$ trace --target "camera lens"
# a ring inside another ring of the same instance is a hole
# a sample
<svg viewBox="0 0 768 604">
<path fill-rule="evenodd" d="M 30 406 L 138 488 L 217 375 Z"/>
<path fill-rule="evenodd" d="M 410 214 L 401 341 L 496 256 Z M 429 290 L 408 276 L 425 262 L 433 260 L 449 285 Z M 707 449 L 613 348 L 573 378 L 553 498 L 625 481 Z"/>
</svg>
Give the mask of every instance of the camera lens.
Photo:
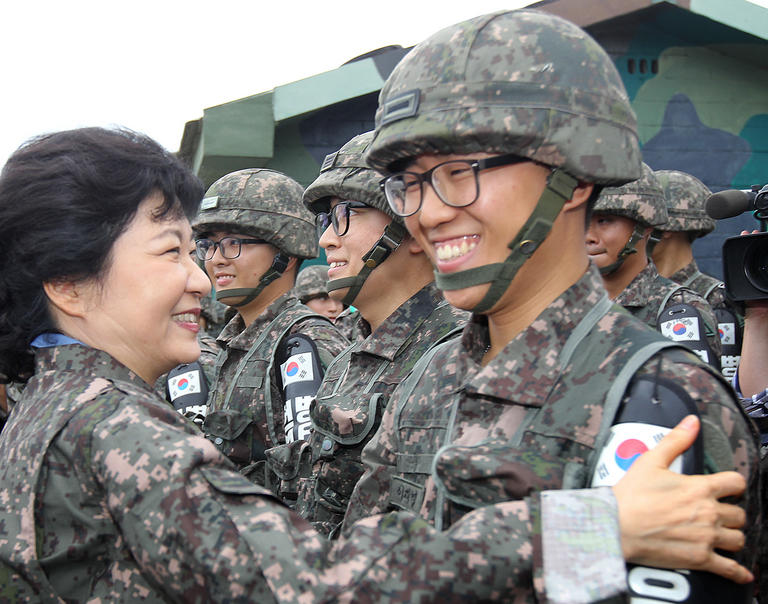
<svg viewBox="0 0 768 604">
<path fill-rule="evenodd" d="M 768 292 L 768 240 L 763 237 L 758 237 L 752 241 L 745 254 L 744 270 L 747 278 L 754 287 L 764 292 Z"/>
</svg>

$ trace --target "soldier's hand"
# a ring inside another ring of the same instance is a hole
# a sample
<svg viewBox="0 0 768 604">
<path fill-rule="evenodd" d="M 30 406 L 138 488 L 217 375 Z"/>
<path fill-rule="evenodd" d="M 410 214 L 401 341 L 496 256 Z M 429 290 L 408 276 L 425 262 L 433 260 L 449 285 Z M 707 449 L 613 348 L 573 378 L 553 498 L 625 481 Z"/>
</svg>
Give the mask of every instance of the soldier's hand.
<svg viewBox="0 0 768 604">
<path fill-rule="evenodd" d="M 692 415 L 685 418 L 653 449 L 640 456 L 627 473 L 613 488 L 618 504 L 623 554 L 628 562 L 650 566 L 708 571 L 742 584 L 754 580 L 751 572 L 733 560 L 718 554 L 713 550 L 739 551 L 746 541 L 740 529 L 745 524 L 745 513 L 740 507 L 718 501 L 723 497 L 741 494 L 746 487 L 745 479 L 739 473 L 731 471 L 708 475 L 680 475 L 667 469 L 671 462 L 694 442 L 700 426 L 698 418 Z"/>
</svg>

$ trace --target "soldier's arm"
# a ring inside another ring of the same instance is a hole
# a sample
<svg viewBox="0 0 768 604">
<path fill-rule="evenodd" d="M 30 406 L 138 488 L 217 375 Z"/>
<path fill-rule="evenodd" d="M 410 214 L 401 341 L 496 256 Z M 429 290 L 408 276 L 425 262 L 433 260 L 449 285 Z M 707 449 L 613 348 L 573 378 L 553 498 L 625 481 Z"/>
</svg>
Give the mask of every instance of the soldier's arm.
<svg viewBox="0 0 768 604">
<path fill-rule="evenodd" d="M 687 304 L 696 309 L 704 325 L 704 336 L 709 349 L 714 356 L 718 361 L 713 366 L 719 365 L 719 359 L 722 354 L 722 346 L 718 330 L 718 321 L 712 308 L 708 302 L 701 296 L 692 290 L 685 288 L 674 294 L 671 298 L 668 305 L 677 304 Z"/>
<path fill-rule="evenodd" d="M 391 440 L 394 434 L 394 412 L 397 404 L 388 404 L 382 415 L 381 423 L 375 434 L 362 451 L 361 459 L 366 467 L 366 471 L 355 486 L 348 505 L 342 527 L 342 534 L 346 534 L 354 523 L 363 518 L 388 511 L 391 476 L 396 463 L 396 458 Z"/>
<path fill-rule="evenodd" d="M 658 499 L 660 507 L 650 507 L 638 492 L 619 500 L 622 525 L 633 520 L 647 525 L 640 532 L 641 553 L 633 553 L 632 538 L 621 537 L 628 561 L 667 568 L 676 567 L 666 556 L 676 556 L 678 567 L 712 572 L 740 582 L 748 581 L 755 562 L 761 513 L 758 474 L 759 460 L 755 435 L 731 389 L 708 370 L 673 353 L 664 353 L 647 362 L 638 374 L 652 378 L 662 384 L 675 384 L 682 387 L 701 423 L 701 461 L 703 465 L 698 476 L 684 476 L 668 472 L 646 482 L 648 488 L 643 492 Z M 725 530 L 714 534 L 707 519 L 716 516 Z M 733 561 L 714 552 L 713 547 L 729 551 L 740 550 Z M 727 495 L 733 495 L 728 504 L 718 501 Z M 745 535 L 735 529 L 742 525 L 746 526 Z M 695 539 L 695 543 L 686 543 L 686 538 Z M 688 562 L 680 563 L 679 558 L 687 558 Z M 676 430 L 678 437 L 684 432 Z"/>
<path fill-rule="evenodd" d="M 93 428 L 90 452 L 100 482 L 105 487 L 108 513 L 118 523 L 122 538 L 140 569 L 161 591 L 180 599 L 323 602 L 344 600 L 359 602 L 442 600 L 511 600 L 521 586 L 530 584 L 530 549 L 525 546 L 531 523 L 537 522 L 525 504 L 517 501 L 475 511 L 445 533 L 437 532 L 412 514 L 400 513 L 369 518 L 352 528 L 349 539 L 333 543 L 315 533 L 307 522 L 278 502 L 265 490 L 233 471 L 231 465 L 209 441 L 188 431 L 189 427 L 171 409 L 145 401 L 128 401 Z"/>
<path fill-rule="evenodd" d="M 629 562 L 666 568 L 683 568 L 703 570 L 723 576 L 739 583 L 750 582 L 753 578 L 751 572 L 734 560 L 718 554 L 713 548 L 735 552 L 744 546 L 744 535 L 739 528 L 745 525 L 746 515 L 742 507 L 720 501 L 725 497 L 742 495 L 747 483 L 739 472 L 727 471 L 705 475 L 685 476 L 667 469 L 674 459 L 693 444 L 700 426 L 699 420 L 694 416 L 688 416 L 653 449 L 639 458 L 622 479 L 612 489 L 617 501 L 623 557 Z"/>
<path fill-rule="evenodd" d="M 768 301 L 751 302 L 746 308 L 741 360 L 738 372 L 738 381 L 739 389 L 743 396 L 748 397 L 762 393 L 768 386 Z"/>
<path fill-rule="evenodd" d="M 349 342 L 339 329 L 330 322 L 313 318 L 310 318 L 295 325 L 291 331 L 292 334 L 300 333 L 311 339 L 316 345 L 323 369 L 327 368 L 331 361 L 342 351 L 349 345 Z"/>
</svg>

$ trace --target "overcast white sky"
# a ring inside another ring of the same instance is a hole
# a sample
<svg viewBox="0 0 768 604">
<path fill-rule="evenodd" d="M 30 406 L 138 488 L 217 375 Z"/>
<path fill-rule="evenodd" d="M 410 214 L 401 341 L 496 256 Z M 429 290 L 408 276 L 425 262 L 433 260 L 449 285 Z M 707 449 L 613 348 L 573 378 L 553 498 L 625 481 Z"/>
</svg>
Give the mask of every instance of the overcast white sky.
<svg viewBox="0 0 768 604">
<path fill-rule="evenodd" d="M 172 151 L 178 150 L 185 122 L 202 117 L 203 109 L 257 93 L 335 68 L 353 57 L 389 44 L 413 45 L 443 27 L 488 11 L 529 5 L 534 0 L 326 0 L 322 1 L 260 0 L 122 0 L 4 0 L 0 6 L 0 51 L 3 87 L 0 96 L 0 166 L 25 139 L 40 133 L 82 126 L 117 124 L 147 133 Z"/>
</svg>

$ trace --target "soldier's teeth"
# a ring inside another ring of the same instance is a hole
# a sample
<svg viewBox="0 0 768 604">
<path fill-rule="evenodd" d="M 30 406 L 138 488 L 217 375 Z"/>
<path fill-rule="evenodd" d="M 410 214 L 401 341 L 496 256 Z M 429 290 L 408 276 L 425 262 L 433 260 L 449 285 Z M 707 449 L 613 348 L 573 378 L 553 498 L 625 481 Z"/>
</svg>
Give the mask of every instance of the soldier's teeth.
<svg viewBox="0 0 768 604">
<path fill-rule="evenodd" d="M 464 238 L 460 243 L 441 245 L 436 248 L 436 254 L 439 260 L 447 261 L 457 258 L 466 254 L 477 246 L 477 242 L 473 239 Z"/>
</svg>

